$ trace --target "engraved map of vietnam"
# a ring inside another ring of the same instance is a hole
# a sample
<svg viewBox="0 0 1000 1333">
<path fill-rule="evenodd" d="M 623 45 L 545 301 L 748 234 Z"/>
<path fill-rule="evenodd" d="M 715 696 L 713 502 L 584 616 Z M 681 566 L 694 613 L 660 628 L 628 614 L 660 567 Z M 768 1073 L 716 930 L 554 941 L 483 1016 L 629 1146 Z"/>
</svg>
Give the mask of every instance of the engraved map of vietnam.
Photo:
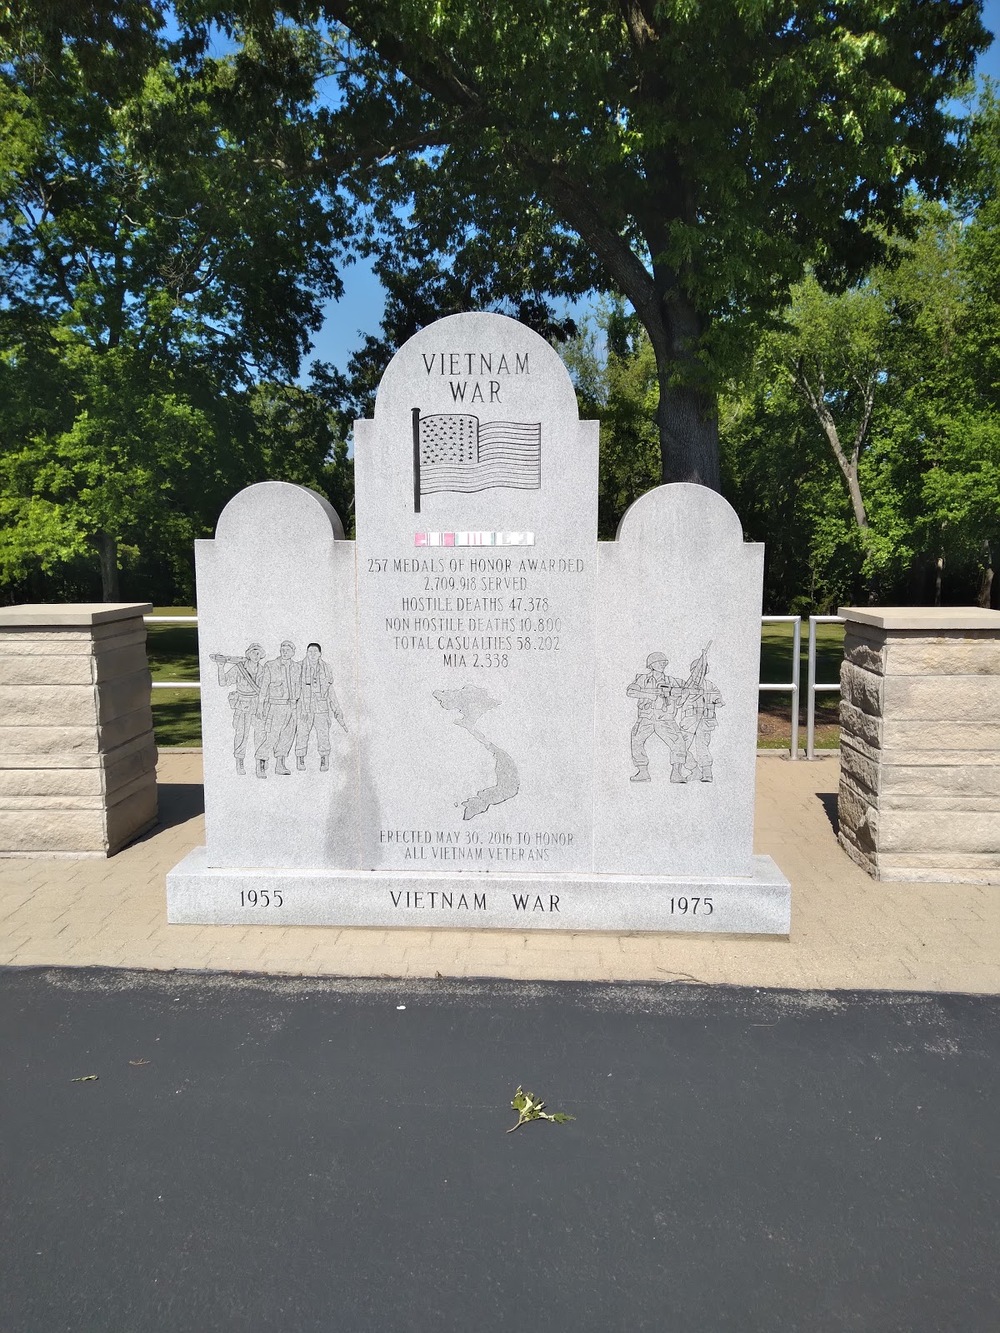
<svg viewBox="0 0 1000 1333">
<path fill-rule="evenodd" d="M 475 724 L 483 714 L 499 705 L 482 687 L 466 685 L 460 688 L 434 691 L 434 696 L 444 709 L 456 711 L 455 725 L 463 727 L 489 752 L 495 763 L 495 782 L 462 801 L 464 812 L 463 819 L 468 820 L 484 812 L 492 806 L 509 800 L 519 792 L 520 780 L 516 767 L 509 755 L 487 739 L 478 729 Z"/>
</svg>

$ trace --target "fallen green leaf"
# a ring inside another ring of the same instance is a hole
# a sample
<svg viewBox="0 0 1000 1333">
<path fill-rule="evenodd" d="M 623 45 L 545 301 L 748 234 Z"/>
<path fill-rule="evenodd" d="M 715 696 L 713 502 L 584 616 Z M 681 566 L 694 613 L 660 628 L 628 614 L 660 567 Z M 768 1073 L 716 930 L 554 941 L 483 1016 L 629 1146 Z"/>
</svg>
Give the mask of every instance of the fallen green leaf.
<svg viewBox="0 0 1000 1333">
<path fill-rule="evenodd" d="M 556 1123 L 564 1123 L 574 1120 L 573 1116 L 563 1113 L 550 1114 L 545 1111 L 545 1103 L 531 1092 L 525 1092 L 519 1085 L 511 1102 L 512 1108 L 517 1111 L 519 1117 L 517 1123 L 505 1132 L 512 1133 L 522 1125 L 535 1120 L 545 1120 Z"/>
</svg>

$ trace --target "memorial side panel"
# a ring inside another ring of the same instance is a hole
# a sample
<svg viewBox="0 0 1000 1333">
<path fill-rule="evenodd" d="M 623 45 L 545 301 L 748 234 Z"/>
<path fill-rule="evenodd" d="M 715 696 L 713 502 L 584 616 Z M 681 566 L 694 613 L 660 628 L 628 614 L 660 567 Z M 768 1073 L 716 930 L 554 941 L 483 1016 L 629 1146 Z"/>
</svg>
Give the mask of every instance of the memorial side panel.
<svg viewBox="0 0 1000 1333">
<path fill-rule="evenodd" d="M 352 868 L 358 865 L 356 656 L 353 543 L 335 540 L 335 514 L 322 498 L 303 488 L 269 481 L 240 493 L 223 514 L 215 540 L 196 543 L 207 848 L 208 864 L 218 867 Z"/>
<path fill-rule="evenodd" d="M 596 706 L 595 867 L 600 872 L 669 875 L 749 875 L 752 853 L 763 546 L 744 543 L 737 515 L 719 495 L 700 486 L 680 484 L 658 488 L 639 499 L 623 520 L 616 543 L 600 543 Z"/>
<path fill-rule="evenodd" d="M 365 705 L 361 741 L 361 864 L 373 868 L 538 872 L 586 869 L 591 865 L 596 547 L 597 427 L 579 421 L 571 381 L 554 351 L 533 332 L 502 316 L 472 315 L 444 319 L 402 347 L 383 376 L 373 422 L 358 422 L 355 448 L 358 550 L 359 688 Z"/>
</svg>

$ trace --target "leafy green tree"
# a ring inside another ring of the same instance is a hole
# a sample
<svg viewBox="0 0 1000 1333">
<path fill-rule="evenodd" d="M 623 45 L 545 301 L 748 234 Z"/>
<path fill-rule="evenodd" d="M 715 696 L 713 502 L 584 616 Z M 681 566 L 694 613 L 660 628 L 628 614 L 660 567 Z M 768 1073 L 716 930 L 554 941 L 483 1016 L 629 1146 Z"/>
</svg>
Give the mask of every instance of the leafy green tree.
<svg viewBox="0 0 1000 1333">
<path fill-rule="evenodd" d="M 913 201 L 913 238 L 894 243 L 892 263 L 875 268 L 864 282 L 841 294 L 827 294 L 812 277 L 796 288 L 782 328 L 767 332 L 757 341 L 751 374 L 726 398 L 726 483 L 754 535 L 768 541 L 768 588 L 780 588 L 793 610 L 867 597 L 902 601 L 989 600 L 1000 515 L 1000 412 L 985 361 L 982 332 L 997 315 L 991 301 L 993 274 L 979 268 L 995 227 L 986 206 L 966 223 L 947 206 Z"/>
<path fill-rule="evenodd" d="M 731 386 L 720 400 L 720 422 L 723 450 L 723 490 L 741 516 L 747 539 L 765 542 L 764 606 L 767 613 L 802 613 L 833 610 L 839 602 L 854 600 L 864 556 L 858 527 L 852 520 L 842 479 L 833 456 L 823 440 L 814 417 L 796 386 L 791 365 L 775 366 L 769 347 L 758 349 L 740 386 Z"/>
<path fill-rule="evenodd" d="M 967 187 L 958 204 L 967 223 L 963 233 L 962 261 L 966 277 L 969 315 L 961 330 L 977 391 L 995 410 L 1000 411 L 1000 101 L 998 84 L 987 81 L 977 111 L 970 124 L 965 147 L 967 167 Z"/>
<path fill-rule="evenodd" d="M 928 501 L 939 505 L 950 534 L 962 534 L 958 559 L 974 557 L 980 572 L 978 603 L 1000 609 L 1000 578 L 995 577 L 1000 551 L 1000 104 L 995 83 L 987 83 L 971 125 L 967 146 L 970 185 L 961 205 L 968 224 L 962 230 L 959 259 L 964 283 L 964 300 L 949 341 L 956 343 L 963 375 L 956 394 L 960 407 L 946 436 L 936 470 L 925 481 Z"/>
<path fill-rule="evenodd" d="M 445 256 L 453 272 L 482 268 L 504 287 L 526 266 L 538 270 L 535 289 L 565 295 L 595 284 L 629 299 L 648 335 L 657 367 L 661 477 L 719 484 L 716 378 L 753 320 L 776 307 L 811 262 L 823 281 L 845 283 L 866 270 L 879 252 L 881 234 L 903 225 L 905 198 L 914 185 L 932 194 L 942 189 L 956 168 L 955 122 L 943 109 L 987 43 L 978 3 L 779 3 L 775 0 L 598 0 L 567 11 L 544 0 L 521 0 L 495 11 L 468 0 L 320 0 L 331 31 L 339 99 L 329 113 L 326 165 L 332 177 L 348 182 L 396 251 L 412 240 Z"/>
<path fill-rule="evenodd" d="M 211 55 L 208 29 L 192 28 L 172 39 L 165 32 L 166 6 L 158 1 L 120 9 L 44 6 L 8 10 L 0 35 L 0 383 L 6 391 L 0 403 L 0 577 L 7 581 L 97 551 L 105 599 L 117 598 L 119 565 L 145 543 L 187 548 L 232 491 L 256 475 L 243 394 L 258 377 L 293 378 L 327 298 L 340 292 L 335 256 L 348 224 L 344 204 L 319 185 L 308 170 L 317 153 L 316 125 L 304 114 L 323 64 L 316 36 L 288 25 L 259 38 L 234 30 L 229 54 Z"/>
<path fill-rule="evenodd" d="M 208 467 L 208 459 L 225 453 L 224 407 L 215 403 L 198 403 L 189 384 L 176 393 L 168 377 L 151 376 L 149 368 L 126 347 L 100 353 L 72 339 L 58 360 L 46 391 L 44 420 L 20 434 L 9 411 L 3 414 L 0 459 L 0 574 L 7 583 L 29 575 L 35 566 L 48 571 L 97 548 L 104 600 L 117 600 L 119 562 L 134 563 L 142 542 L 154 541 L 167 552 L 188 552 L 205 505 L 226 489 L 221 471 Z M 20 365 L 10 354 L 0 368 L 0 386 L 13 381 L 20 391 L 38 368 Z M 203 487 L 200 504 L 193 491 L 196 477 Z"/>
<path fill-rule="evenodd" d="M 812 274 L 794 289 L 787 318 L 791 327 L 786 337 L 777 339 L 776 355 L 789 363 L 793 381 L 820 427 L 844 479 L 857 528 L 866 530 L 869 524 L 859 478 L 860 455 L 868 442 L 879 385 L 884 376 L 884 365 L 891 310 L 878 284 L 879 274 L 839 295 L 827 295 Z"/>
<path fill-rule="evenodd" d="M 575 383 L 582 416 L 601 421 L 599 474 L 598 527 L 601 539 L 613 539 L 624 512 L 637 498 L 659 482 L 660 465 L 659 441 L 655 424 L 655 408 L 658 389 L 655 360 L 649 340 L 636 316 L 627 313 L 621 300 L 604 303 L 594 321 L 559 348 Z"/>
<path fill-rule="evenodd" d="M 308 386 L 266 382 L 253 387 L 248 399 L 253 419 L 252 438 L 255 449 L 259 452 L 259 474 L 270 479 L 289 481 L 321 491 L 336 509 L 349 537 L 353 531 L 354 509 L 353 460 L 349 458 L 347 438 L 341 427 L 340 385 L 324 364 L 317 364 L 312 367 Z"/>
</svg>

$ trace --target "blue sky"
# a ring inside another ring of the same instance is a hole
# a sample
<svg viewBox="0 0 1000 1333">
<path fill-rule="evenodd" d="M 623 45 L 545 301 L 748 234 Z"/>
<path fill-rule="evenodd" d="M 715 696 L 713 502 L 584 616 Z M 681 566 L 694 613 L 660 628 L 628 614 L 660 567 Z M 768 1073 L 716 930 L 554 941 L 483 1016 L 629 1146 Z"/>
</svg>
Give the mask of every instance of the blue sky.
<svg viewBox="0 0 1000 1333">
<path fill-rule="evenodd" d="M 330 362 L 345 370 L 348 356 L 359 344 L 363 334 L 376 332 L 384 305 L 381 285 L 366 265 L 356 264 L 342 271 L 345 293 L 340 302 L 329 303 L 323 328 L 317 333 L 311 358 Z M 984 7 L 984 24 L 988 30 L 999 37 L 980 59 L 977 70 L 980 77 L 988 76 L 1000 82 L 1000 0 L 986 0 Z"/>
</svg>

